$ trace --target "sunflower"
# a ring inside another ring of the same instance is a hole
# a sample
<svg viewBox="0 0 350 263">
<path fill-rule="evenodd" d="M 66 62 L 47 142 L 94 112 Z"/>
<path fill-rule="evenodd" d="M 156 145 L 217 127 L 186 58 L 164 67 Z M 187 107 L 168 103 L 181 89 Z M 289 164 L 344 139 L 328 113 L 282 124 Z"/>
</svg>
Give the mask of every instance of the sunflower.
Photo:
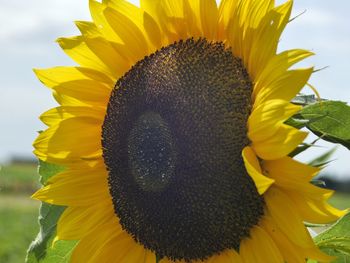
<svg viewBox="0 0 350 263">
<path fill-rule="evenodd" d="M 90 0 L 90 8 L 93 22 L 77 21 L 76 25 L 82 33 L 78 36 L 58 39 L 59 46 L 80 66 L 72 67 L 58 67 L 35 71 L 39 79 L 51 89 L 60 106 L 44 113 L 40 119 L 49 127 L 40 134 L 34 143 L 36 157 L 44 161 L 64 166 L 65 170 L 51 178 L 48 184 L 32 196 L 37 199 L 52 204 L 68 206 L 58 222 L 56 240 L 80 240 L 72 254 L 71 262 L 219 262 L 303 262 L 310 258 L 328 263 L 332 258 L 320 252 L 314 244 L 303 222 L 326 223 L 334 221 L 345 213 L 326 204 L 332 192 L 312 185 L 309 181 L 321 170 L 293 160 L 289 155 L 306 138 L 307 133 L 286 125 L 285 121 L 300 110 L 291 100 L 307 83 L 314 68 L 290 69 L 296 63 L 312 55 L 309 51 L 297 49 L 276 54 L 279 38 L 290 18 L 292 0 L 276 7 L 273 0 L 222 0 L 218 7 L 215 0 L 141 0 L 139 8 L 124 0 Z"/>
</svg>

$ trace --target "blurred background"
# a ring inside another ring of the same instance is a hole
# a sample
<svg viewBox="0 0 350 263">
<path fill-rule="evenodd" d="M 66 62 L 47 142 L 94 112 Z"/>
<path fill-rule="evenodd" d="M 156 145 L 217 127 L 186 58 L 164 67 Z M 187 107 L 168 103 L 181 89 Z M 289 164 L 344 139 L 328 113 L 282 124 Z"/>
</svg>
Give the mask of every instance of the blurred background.
<svg viewBox="0 0 350 263">
<path fill-rule="evenodd" d="M 44 68 L 59 65 L 75 65 L 64 54 L 54 41 L 58 37 L 79 34 L 73 23 L 74 20 L 90 20 L 87 0 L 32 0 L 28 1 L 20 0 L 14 1 L 0 0 L 0 125 L 1 129 L 0 148 L 0 263 L 15 263 L 24 261 L 25 252 L 29 244 L 38 231 L 37 218 L 39 203 L 28 198 L 39 186 L 36 168 L 37 163 L 32 153 L 32 142 L 37 135 L 37 131 L 44 129 L 38 118 L 41 113 L 56 105 L 49 91 L 34 76 L 31 68 Z M 289 24 L 280 42 L 280 50 L 295 48 L 302 48 L 311 50 L 317 54 L 300 65 L 305 66 L 313 65 L 317 68 L 327 68 L 314 74 L 310 82 L 316 87 L 323 98 L 350 102 L 350 88 L 348 82 L 350 71 L 350 2 L 345 0 L 331 1 L 305 0 L 295 0 L 293 17 L 303 14 Z M 341 208 L 350 207 L 350 152 L 339 145 L 332 158 L 333 162 L 320 175 L 337 192 L 330 202 Z M 333 147 L 330 143 L 320 143 L 321 148 L 299 156 L 304 161 L 309 161 Z M 312 94 L 311 90 L 304 89 L 304 94 Z"/>
</svg>

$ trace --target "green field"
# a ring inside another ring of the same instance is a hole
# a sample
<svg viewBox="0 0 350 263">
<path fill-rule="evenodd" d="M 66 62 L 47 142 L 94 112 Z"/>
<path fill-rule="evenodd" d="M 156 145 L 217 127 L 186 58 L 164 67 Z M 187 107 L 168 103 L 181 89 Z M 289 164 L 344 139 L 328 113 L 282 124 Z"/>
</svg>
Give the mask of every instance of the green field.
<svg viewBox="0 0 350 263">
<path fill-rule="evenodd" d="M 38 209 L 40 203 L 29 198 L 32 193 L 39 187 L 37 169 L 35 164 L 21 164 L 2 167 L 0 171 L 0 263 L 19 263 L 23 262 L 26 254 L 26 250 L 36 234 L 38 233 L 39 227 L 37 223 Z"/>
<path fill-rule="evenodd" d="M 30 195 L 39 187 L 37 170 L 35 165 L 13 165 L 3 167 L 0 173 L 0 263 L 19 263 L 24 262 L 26 251 L 33 238 L 37 233 L 39 228 L 37 221 L 39 202 L 30 199 Z M 332 198 L 331 203 L 337 207 L 342 208 L 350 207 L 350 195 L 337 193 Z"/>
<path fill-rule="evenodd" d="M 0 262 L 5 263 L 18 263 L 23 262 L 26 254 L 26 250 L 36 234 L 37 234 L 39 227 L 37 223 L 38 209 L 39 202 L 34 201 L 29 199 L 27 195 L 22 195 L 5 194 L 7 195 L 0 194 Z"/>
<path fill-rule="evenodd" d="M 330 203 L 334 206 L 340 209 L 346 209 L 350 207 L 350 194 L 341 193 L 337 193 L 330 199 Z"/>
<path fill-rule="evenodd" d="M 37 166 L 34 164 L 19 164 L 15 165 L 2 166 L 0 172 L 0 193 L 28 193 L 32 192 L 39 187 L 37 170 Z"/>
</svg>

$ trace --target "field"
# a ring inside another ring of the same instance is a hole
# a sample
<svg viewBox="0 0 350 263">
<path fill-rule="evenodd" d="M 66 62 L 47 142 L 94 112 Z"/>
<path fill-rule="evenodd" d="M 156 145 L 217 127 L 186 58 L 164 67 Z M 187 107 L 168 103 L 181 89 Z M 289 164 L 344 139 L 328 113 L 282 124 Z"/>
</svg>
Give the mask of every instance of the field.
<svg viewBox="0 0 350 263">
<path fill-rule="evenodd" d="M 29 199 L 30 195 L 39 187 L 38 180 L 39 176 L 37 175 L 36 166 L 27 164 L 25 165 L 21 164 L 2 167 L 0 174 L 0 263 L 20 263 L 24 261 L 26 250 L 33 238 L 37 233 L 39 228 L 37 222 L 37 215 L 39 206 L 39 202 Z M 350 195 L 337 193 L 332 198 L 331 203 L 340 208 L 346 208 L 350 206 Z"/>
<path fill-rule="evenodd" d="M 38 202 L 29 199 L 27 195 L 22 195 L 5 194 L 7 195 L 0 194 L 0 262 L 7 263 L 17 263 L 24 262 L 27 247 L 37 233 L 39 228 L 37 222 L 38 206 Z"/>
<path fill-rule="evenodd" d="M 39 202 L 29 199 L 30 195 L 39 187 L 37 171 L 35 164 L 21 164 L 2 167 L 0 171 L 0 263 L 19 263 L 24 262 L 27 247 L 31 242 L 33 238 L 37 233 L 39 228 L 37 221 Z"/>
</svg>

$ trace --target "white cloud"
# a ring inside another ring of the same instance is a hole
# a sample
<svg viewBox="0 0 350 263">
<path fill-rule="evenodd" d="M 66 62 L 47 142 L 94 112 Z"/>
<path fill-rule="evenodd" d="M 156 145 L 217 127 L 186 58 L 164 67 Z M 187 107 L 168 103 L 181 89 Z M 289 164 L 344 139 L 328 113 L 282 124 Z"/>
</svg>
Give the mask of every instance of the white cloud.
<svg viewBox="0 0 350 263">
<path fill-rule="evenodd" d="M 1 30 L 0 41 L 8 41 L 22 34 L 28 34 L 28 32 L 33 32 L 49 25 L 54 25 L 56 24 L 64 27 L 71 23 L 74 20 L 82 20 L 86 19 L 90 21 L 90 17 L 88 7 L 88 1 L 84 0 L 76 0 L 72 1 L 68 0 L 40 0 L 20 1 L 7 1 L 1 0 L 0 3 L 1 8 L 0 11 L 0 24 L 3 25 Z"/>
</svg>

